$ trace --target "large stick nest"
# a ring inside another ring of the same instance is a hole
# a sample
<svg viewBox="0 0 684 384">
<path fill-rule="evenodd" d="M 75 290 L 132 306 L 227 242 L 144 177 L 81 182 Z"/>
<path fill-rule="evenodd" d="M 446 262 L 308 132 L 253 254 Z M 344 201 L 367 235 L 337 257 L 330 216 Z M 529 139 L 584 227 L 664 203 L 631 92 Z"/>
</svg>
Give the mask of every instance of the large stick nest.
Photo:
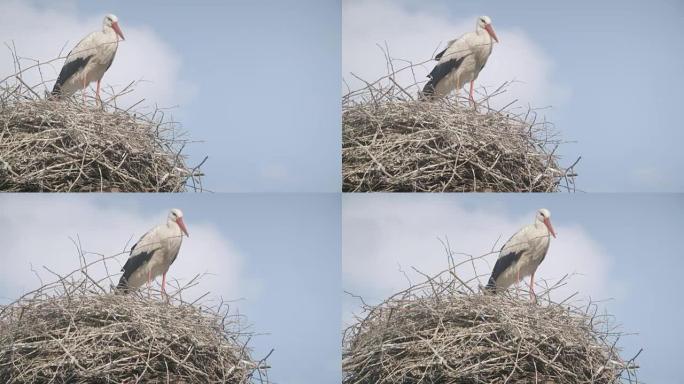
<svg viewBox="0 0 684 384">
<path fill-rule="evenodd" d="M 49 100 L 45 97 L 53 81 L 43 81 L 41 67 L 46 64 L 38 64 L 22 69 L 21 60 L 15 57 L 17 73 L 0 81 L 0 191 L 19 192 L 117 191 L 124 192 L 176 192 L 202 189 L 200 165 L 190 168 L 182 151 L 189 141 L 180 130 L 179 124 L 173 121 L 160 109 L 145 113 L 132 107 L 125 109 L 116 106 L 117 98 L 132 92 L 132 85 L 106 99 L 102 108 L 91 96 L 84 103 L 79 93 L 68 100 Z M 23 79 L 32 72 L 40 72 L 41 82 L 31 86 Z"/>
<path fill-rule="evenodd" d="M 358 322 L 346 329 L 343 344 L 343 380 L 344 384 L 361 383 L 544 383 L 569 384 L 635 382 L 635 363 L 620 358 L 616 344 L 620 334 L 610 323 L 607 317 L 588 310 L 592 305 L 582 308 L 554 302 L 548 298 L 549 288 L 540 295 L 545 298 L 539 305 L 531 303 L 528 298 L 509 294 L 487 295 L 475 292 L 456 276 L 452 268 L 405 290 L 374 306 L 363 304 L 364 311 Z"/>
<path fill-rule="evenodd" d="M 544 120 L 538 121 L 536 111 L 529 109 L 519 112 L 510 105 L 497 110 L 489 106 L 490 99 L 505 92 L 507 84 L 478 100 L 478 110 L 473 109 L 465 99 L 451 98 L 429 102 L 417 97 L 421 84 L 417 83 L 404 89 L 393 79 L 402 71 L 412 71 L 414 66 L 408 66 L 389 75 L 350 92 L 344 96 L 342 104 L 343 144 L 343 190 L 347 192 L 368 191 L 423 192 L 552 192 L 564 189 L 574 190 L 575 164 L 565 168 L 560 165 L 556 150 L 562 142 L 550 123 Z"/>
<path fill-rule="evenodd" d="M 135 382 L 158 383 L 244 383 L 267 382 L 265 361 L 252 360 L 247 343 L 251 334 L 244 329 L 240 316 L 230 314 L 226 305 L 208 307 L 183 300 L 183 291 L 198 282 L 194 281 L 171 292 L 169 302 L 165 301 L 158 290 L 125 295 L 111 293 L 104 289 L 110 278 L 95 280 L 84 267 L 45 285 L 6 306 L 0 306 L 0 383 L 131 383 Z"/>
</svg>

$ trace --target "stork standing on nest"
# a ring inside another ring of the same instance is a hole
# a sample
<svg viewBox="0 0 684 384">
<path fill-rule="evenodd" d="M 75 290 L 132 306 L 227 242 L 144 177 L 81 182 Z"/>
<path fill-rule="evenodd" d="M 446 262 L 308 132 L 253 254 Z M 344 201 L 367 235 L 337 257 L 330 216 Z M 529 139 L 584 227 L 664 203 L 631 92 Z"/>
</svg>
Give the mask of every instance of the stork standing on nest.
<svg viewBox="0 0 684 384">
<path fill-rule="evenodd" d="M 146 233 L 140 239 L 131 249 L 129 258 L 122 269 L 123 273 L 117 286 L 117 290 L 127 294 L 131 289 L 136 289 L 146 283 L 150 285 L 153 279 L 162 274 L 162 292 L 166 294 L 165 287 L 167 271 L 178 255 L 182 241 L 182 235 L 189 236 L 183 220 L 183 213 L 178 209 L 172 209 L 165 224 L 159 225 Z"/>
<path fill-rule="evenodd" d="M 449 42 L 446 49 L 438 53 L 434 58 L 439 62 L 428 75 L 430 79 L 423 88 L 422 95 L 429 100 L 445 97 L 454 90 L 458 90 L 470 81 L 469 101 L 475 106 L 473 92 L 474 82 L 485 65 L 492 51 L 494 41 L 499 42 L 488 16 L 480 16 L 477 21 L 475 31 L 466 33 L 457 39 Z"/>
<path fill-rule="evenodd" d="M 530 274 L 530 291 L 532 300 L 536 301 L 536 296 L 534 292 L 534 273 L 547 254 L 550 243 L 550 236 L 557 237 L 550 221 L 550 212 L 546 209 L 541 209 L 536 213 L 535 222 L 522 228 L 507 241 L 502 248 L 485 290 L 494 293 L 507 288 Z"/>
<path fill-rule="evenodd" d="M 123 34 L 118 24 L 118 19 L 113 13 L 104 17 L 102 30 L 91 33 L 81 40 L 68 55 L 52 91 L 52 95 L 58 97 L 69 97 L 79 90 L 84 90 L 83 98 L 85 102 L 85 89 L 92 81 L 97 81 L 96 98 L 100 101 L 100 83 L 104 74 L 112 64 L 118 47 L 119 38 L 124 39 Z"/>
</svg>

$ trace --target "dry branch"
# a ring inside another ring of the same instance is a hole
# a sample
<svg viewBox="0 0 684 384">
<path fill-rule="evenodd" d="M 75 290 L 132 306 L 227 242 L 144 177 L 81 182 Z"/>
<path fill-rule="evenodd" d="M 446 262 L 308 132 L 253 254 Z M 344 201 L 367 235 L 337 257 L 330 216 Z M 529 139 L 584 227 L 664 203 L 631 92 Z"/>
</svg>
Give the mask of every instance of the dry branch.
<svg viewBox="0 0 684 384">
<path fill-rule="evenodd" d="M 541 305 L 531 304 L 527 298 L 512 294 L 488 295 L 477 293 L 459 279 L 453 267 L 434 276 L 427 276 L 424 281 L 394 295 L 380 304 L 373 306 L 362 303 L 363 312 L 356 323 L 345 330 L 343 342 L 343 384 L 418 383 L 522 383 L 589 384 L 635 382 L 635 362 L 621 359 L 616 344 L 620 335 L 609 316 L 597 314 L 593 304 L 583 307 L 553 302 L 548 297 L 549 287 L 541 296 L 546 298 Z"/>
<path fill-rule="evenodd" d="M 556 149 L 563 142 L 548 121 L 537 121 L 536 111 L 529 109 L 519 113 L 510 105 L 497 110 L 490 107 L 490 100 L 506 90 L 506 84 L 478 101 L 478 111 L 468 106 L 466 101 L 454 98 L 430 102 L 417 97 L 421 84 L 417 83 L 409 87 L 402 88 L 394 78 L 401 72 L 413 72 L 414 66 L 409 65 L 396 71 L 389 65 L 390 75 L 372 82 L 366 82 L 362 88 L 351 91 L 343 97 L 342 109 L 343 131 L 343 188 L 344 192 L 377 191 L 416 192 L 472 191 L 485 192 L 550 192 L 562 190 L 574 191 L 575 163 L 565 169 L 559 165 Z"/>
<path fill-rule="evenodd" d="M 189 141 L 176 123 L 159 108 L 147 113 L 134 110 L 135 106 L 124 109 L 117 106 L 116 99 L 131 92 L 133 84 L 106 100 L 102 109 L 92 97 L 83 102 L 79 94 L 70 99 L 61 101 L 49 100 L 45 97 L 53 81 L 42 81 L 43 72 L 53 70 L 42 68 L 48 64 L 36 64 L 27 68 L 21 68 L 22 59 L 15 56 L 16 74 L 5 78 L 0 84 L 0 191 L 19 192 L 117 191 L 124 192 L 177 192 L 191 190 L 202 191 L 200 167 L 188 167 L 183 150 Z M 40 74 L 40 83 L 30 86 L 25 79 L 31 72 Z"/>
<path fill-rule="evenodd" d="M 227 305 L 209 306 L 183 300 L 183 291 L 197 283 L 196 279 L 170 292 L 170 303 L 165 302 L 158 290 L 154 289 L 136 294 L 120 295 L 109 292 L 109 285 L 115 278 L 108 276 L 102 279 L 95 278 L 87 271 L 108 260 L 104 259 L 88 263 L 82 257 L 84 267 L 65 276 L 54 274 L 57 278 L 6 306 L 0 306 L 0 383 L 170 383 L 255 383 L 267 382 L 265 361 L 254 361 L 247 343 L 252 335 L 246 329 L 240 316 L 231 314 Z"/>
</svg>

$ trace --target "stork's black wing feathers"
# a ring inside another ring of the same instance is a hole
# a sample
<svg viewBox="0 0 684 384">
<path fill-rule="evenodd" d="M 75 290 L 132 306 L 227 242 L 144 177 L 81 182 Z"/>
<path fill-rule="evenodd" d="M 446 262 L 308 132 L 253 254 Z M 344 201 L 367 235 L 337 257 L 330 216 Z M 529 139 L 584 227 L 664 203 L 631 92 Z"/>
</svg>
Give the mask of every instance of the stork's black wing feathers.
<svg viewBox="0 0 684 384">
<path fill-rule="evenodd" d="M 449 45 L 447 45 L 447 47 L 443 50 L 435 55 L 434 60 L 439 61 L 442 57 L 446 51 L 449 47 Z"/>
<path fill-rule="evenodd" d="M 464 56 L 459 58 L 454 58 L 441 63 L 438 63 L 433 69 L 428 76 L 429 77 L 436 82 L 438 82 L 448 74 L 452 71 L 456 70 L 467 56 Z"/>
<path fill-rule="evenodd" d="M 140 242 L 147 236 L 156 229 L 156 227 L 148 231 L 140 237 L 138 241 L 132 246 L 130 250 L 130 254 L 132 254 Z"/>
<path fill-rule="evenodd" d="M 462 63 L 467 56 L 468 55 L 458 58 L 454 58 L 437 64 L 433 69 L 428 76 L 430 79 L 426 84 L 423 89 L 423 95 L 429 97 L 433 95 L 435 90 L 436 85 L 446 76 L 452 71 L 456 70 Z M 437 55 L 441 58 L 444 52 L 439 52 L 441 53 Z"/>
<path fill-rule="evenodd" d="M 141 252 L 129 258 L 125 264 L 122 269 L 123 273 L 117 286 L 117 289 L 121 290 L 124 292 L 128 292 L 128 280 L 135 271 L 150 260 L 157 249 L 154 249 L 148 252 Z"/>
<path fill-rule="evenodd" d="M 495 265 L 489 280 L 486 286 L 487 289 L 493 291 L 491 292 L 496 292 L 496 281 L 501 274 L 508 268 L 519 260 L 523 252 L 519 251 L 517 252 L 511 252 L 501 257 L 499 257 L 495 264 Z"/>
<path fill-rule="evenodd" d="M 111 66 L 114 60 L 116 53 L 116 51 L 115 51 L 110 60 L 107 64 L 105 71 L 107 71 Z"/>
<path fill-rule="evenodd" d="M 175 261 L 179 253 L 180 248 L 179 250 L 178 248 L 178 251 L 173 256 L 169 265 L 173 264 Z"/>
<path fill-rule="evenodd" d="M 54 86 L 52 91 L 52 95 L 60 95 L 62 85 L 72 76 L 80 70 L 84 68 L 93 56 L 94 55 L 90 55 L 85 57 L 79 57 L 65 63 L 61 70 L 57 80 Z"/>
</svg>

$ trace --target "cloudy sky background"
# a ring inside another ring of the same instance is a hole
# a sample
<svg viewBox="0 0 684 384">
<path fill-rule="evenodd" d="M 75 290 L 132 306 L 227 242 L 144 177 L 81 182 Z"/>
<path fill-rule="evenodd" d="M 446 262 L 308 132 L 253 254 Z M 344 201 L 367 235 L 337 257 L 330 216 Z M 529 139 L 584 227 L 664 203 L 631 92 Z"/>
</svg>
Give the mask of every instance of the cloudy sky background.
<svg viewBox="0 0 684 384">
<path fill-rule="evenodd" d="M 338 191 L 340 183 L 340 108 L 339 104 L 340 42 L 340 6 L 337 0 L 296 0 L 222 1 L 216 0 L 180 1 L 90 1 L 0 0 L 0 42 L 15 45 L 20 56 L 45 61 L 67 54 L 78 41 L 89 33 L 100 29 L 104 15 L 111 12 L 117 15 L 126 40 L 120 44 L 115 61 L 103 80 L 104 84 L 119 90 L 133 81 L 141 80 L 134 94 L 122 101 L 125 105 L 145 99 L 140 107 L 172 107 L 170 112 L 197 143 L 187 148 L 191 164 L 197 164 L 207 155 L 205 187 L 214 191 Z M 3 46 L 0 50 L 0 79 L 15 72 L 10 51 Z M 51 88 L 63 61 L 57 61 L 43 73 Z M 34 85 L 38 76 L 35 72 L 27 74 L 27 79 Z"/>
<path fill-rule="evenodd" d="M 232 307 L 246 316 L 254 332 L 262 334 L 252 339 L 255 357 L 264 357 L 271 349 L 276 348 L 269 360 L 272 367 L 270 378 L 277 383 L 332 383 L 340 381 L 340 247 L 340 196 L 333 194 L 297 195 L 247 194 L 219 195 L 63 195 L 58 199 L 43 195 L 6 195 L 0 196 L 0 244 L 4 245 L 0 258 L 0 304 L 7 304 L 23 293 L 38 288 L 39 280 L 30 269 L 37 270 L 46 282 L 52 277 L 42 267 L 64 274 L 78 268 L 79 262 L 74 246 L 69 238 L 79 236 L 84 250 L 109 256 L 119 254 L 153 226 L 165 222 L 170 208 L 177 207 L 183 210 L 190 237 L 185 239 L 178 258 L 169 271 L 169 278 L 187 281 L 198 273 L 209 273 L 191 293 L 198 296 L 210 290 L 214 299 L 236 300 Z M 109 265 L 116 272 L 128 256 L 122 255 Z"/>
<path fill-rule="evenodd" d="M 474 29 L 476 17 L 485 14 L 490 16 L 501 43 L 497 44 L 477 84 L 491 90 L 506 81 L 516 81 L 499 100 L 500 106 L 518 98 L 520 107 L 550 108 L 541 111 L 570 142 L 559 149 L 566 166 L 580 156 L 578 188 L 589 191 L 683 191 L 684 183 L 679 175 L 684 159 L 679 143 L 684 139 L 679 112 L 680 97 L 675 95 L 684 87 L 684 69 L 681 65 L 684 45 L 684 3 L 678 0 L 659 0 L 650 2 L 609 0 L 598 3 L 586 0 L 560 3 L 529 0 L 514 2 L 499 0 L 487 2 L 456 2 L 444 0 L 419 1 L 411 0 L 343 0 L 342 69 L 343 77 L 353 89 L 360 84 L 350 73 L 371 81 L 387 73 L 384 55 L 377 45 L 387 44 L 393 57 L 418 63 L 429 59 L 450 40 Z M 416 69 L 416 78 L 423 80 L 434 64 L 430 63 Z M 401 85 L 413 84 L 412 77 L 398 76 Z"/>
<path fill-rule="evenodd" d="M 621 342 L 625 356 L 631 357 L 642 347 L 640 378 L 650 383 L 668 383 L 681 382 L 681 371 L 670 362 L 684 359 L 681 347 L 684 339 L 678 330 L 684 312 L 681 299 L 680 272 L 684 267 L 679 239 L 684 222 L 684 196 L 656 194 L 525 195 L 459 194 L 426 195 L 416 194 L 352 195 L 343 195 L 342 234 L 343 286 L 345 290 L 363 297 L 366 302 L 376 304 L 409 285 L 402 271 L 414 282 L 420 281 L 420 276 L 410 269 L 415 267 L 425 273 L 434 274 L 447 268 L 447 261 L 443 247 L 438 238 L 449 240 L 452 251 L 478 256 L 489 253 L 498 239 L 497 250 L 518 229 L 533 222 L 536 210 L 543 207 L 548 208 L 558 237 L 552 240 L 548 256 L 539 268 L 536 277 L 554 281 L 569 273 L 574 274 L 567 285 L 553 296 L 557 299 L 578 291 L 578 299 L 608 300 L 602 307 L 615 316 L 623 331 L 638 334 L 625 337 Z M 360 309 L 358 300 L 346 294 L 343 300 L 343 326 L 349 325 Z M 478 274 L 489 275 L 498 255 L 492 254 L 477 264 Z M 468 277 L 474 272 L 467 270 L 460 271 Z"/>
</svg>

